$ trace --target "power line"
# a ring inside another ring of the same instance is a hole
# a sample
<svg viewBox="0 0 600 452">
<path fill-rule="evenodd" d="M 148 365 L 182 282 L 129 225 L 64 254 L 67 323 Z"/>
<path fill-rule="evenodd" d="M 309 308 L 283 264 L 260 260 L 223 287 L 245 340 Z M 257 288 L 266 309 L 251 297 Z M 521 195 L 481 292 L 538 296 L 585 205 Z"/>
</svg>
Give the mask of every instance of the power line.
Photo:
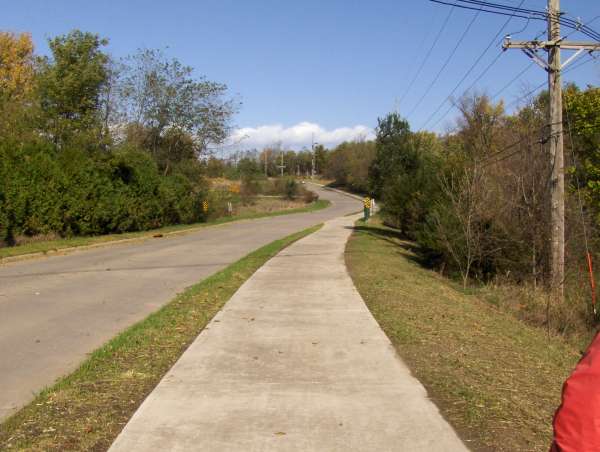
<svg viewBox="0 0 600 452">
<path fill-rule="evenodd" d="M 487 73 L 494 65 L 505 52 L 500 52 L 495 59 L 491 61 L 488 65 L 482 72 L 469 86 L 465 91 L 466 92 L 470 91 Z M 534 65 L 531 62 L 526 68 L 521 71 L 512 79 L 500 90 L 490 98 L 490 101 L 494 99 L 505 90 L 513 83 L 518 79 Z M 432 128 L 436 127 L 447 115 L 455 106 L 453 103 L 433 125 Z"/>
<path fill-rule="evenodd" d="M 522 70 L 498 91 L 489 100 L 494 100 L 502 93 L 530 69 L 534 64 L 532 62 Z M 546 85 L 545 81 L 523 95 L 515 99 L 505 106 L 505 108 L 511 107 L 538 91 Z M 579 63 L 565 70 L 563 74 L 570 72 L 594 60 L 596 58 L 590 57 L 590 58 Z M 439 124 L 456 105 L 450 105 L 448 109 L 444 113 L 432 126 L 433 129 Z M 495 59 L 486 69 L 475 82 L 468 87 L 466 91 L 469 91 L 480 78 L 490 69 L 498 58 Z"/>
<path fill-rule="evenodd" d="M 457 0 L 464 3 L 465 3 L 508 11 L 518 12 L 530 15 L 541 20 L 547 21 L 551 14 L 546 11 L 529 9 L 518 7 L 480 0 Z M 575 20 L 567 18 L 560 12 L 555 19 L 563 25 L 568 27 L 575 28 L 580 31 L 597 40 L 600 40 L 600 34 L 588 27 L 589 23 L 582 24 L 579 20 Z"/>
<path fill-rule="evenodd" d="M 423 129 L 439 111 L 445 102 L 449 100 L 452 95 L 465 80 L 484 55 L 490 48 L 494 41 L 510 21 L 514 17 L 518 17 L 514 12 L 520 10 L 524 0 L 522 0 L 518 7 L 510 7 L 506 5 L 499 5 L 508 9 L 512 9 L 514 14 L 503 14 L 509 16 L 507 20 L 503 26 L 483 52 L 451 92 L 438 107 L 428 118 L 419 130 Z M 490 98 L 492 100 L 496 98 L 521 77 L 533 66 L 533 61 L 521 71 Z M 468 92 L 494 65 L 498 61 L 502 54 L 501 52 L 484 70 L 464 92 Z M 509 107 L 534 93 L 547 84 L 545 82 L 535 88 L 506 106 Z M 433 124 L 432 128 L 435 128 L 448 114 L 454 107 L 455 107 L 452 103 L 440 118 Z M 569 34 L 563 39 L 578 31 L 580 27 L 585 27 L 600 18 L 599 15 L 582 25 L 579 22 L 579 27 Z M 581 66 L 590 62 L 592 58 L 571 67 L 562 73 L 567 73 Z M 481 6 L 485 4 L 493 5 L 488 2 L 482 2 L 474 0 L 456 0 L 469 3 L 475 3 Z M 548 15 L 546 12 L 531 10 L 527 10 L 527 12 Z M 429 0 L 438 3 L 447 4 L 446 2 L 439 0 Z M 473 8 L 467 8 L 475 10 L 479 13 L 483 9 Z M 545 31 L 544 29 L 535 39 L 537 40 Z M 462 7 L 455 2 L 452 6 Z M 411 112 L 415 110 L 416 106 Z"/>
<path fill-rule="evenodd" d="M 450 93 L 440 104 L 437 108 L 428 118 L 420 129 L 422 129 L 432 120 L 442 107 L 452 96 L 460 86 L 467 78 L 489 50 L 496 41 L 497 39 L 508 25 L 512 19 L 512 16 L 506 20 L 502 26 L 494 36 L 489 43 L 476 60 L 466 72 Z M 500 57 L 502 53 L 496 57 L 492 64 L 488 66 L 488 70 Z M 522 6 L 525 0 L 521 0 L 519 7 Z"/>
<path fill-rule="evenodd" d="M 457 0 L 468 4 L 464 5 L 456 3 L 451 4 L 443 0 L 429 0 L 436 3 L 455 6 L 459 8 L 471 10 L 480 11 L 530 20 L 532 19 L 546 21 L 549 16 L 547 12 L 532 10 L 514 11 L 515 7 L 509 7 L 505 5 L 497 5 L 486 2 L 479 2 L 475 3 L 467 0 Z M 559 17 L 558 22 L 565 27 L 577 30 L 596 41 L 600 41 L 600 34 L 587 26 L 583 26 L 575 20 Z M 480 5 L 479 7 L 472 6 L 468 6 L 469 4 Z M 512 14 L 506 11 L 513 11 Z M 494 8 L 499 8 L 500 10 Z"/>
<path fill-rule="evenodd" d="M 516 104 L 525 99 L 547 85 L 547 81 L 545 81 L 525 94 L 517 98 L 510 103 L 506 105 L 506 109 L 507 108 Z M 591 57 L 563 71 L 563 75 L 564 74 L 568 73 L 594 60 L 594 58 L 590 56 Z"/>
<path fill-rule="evenodd" d="M 528 137 L 524 137 L 519 140 L 508 145 L 502 149 L 487 156 L 480 160 L 478 163 L 483 163 L 485 167 L 489 164 L 499 163 L 523 151 L 520 148 L 506 155 L 501 155 L 521 144 L 524 141 L 528 139 Z M 568 115 L 566 119 L 563 123 L 568 126 L 571 137 L 573 132 L 579 133 L 579 132 L 590 129 L 600 129 L 600 125 L 589 125 L 578 128 L 573 128 L 571 124 Z M 553 136 L 551 135 L 536 142 L 540 143 L 545 143 Z M 546 124 L 540 128 L 540 133 L 543 133 L 545 129 L 551 126 L 551 124 Z M 503 157 L 500 158 L 491 162 L 489 161 L 499 156 Z"/>
<path fill-rule="evenodd" d="M 525 8 L 521 8 L 522 4 L 516 7 L 509 5 L 500 4 L 486 1 L 478 0 L 457 0 L 464 3 L 477 4 L 475 5 L 483 6 L 516 12 L 530 14 L 548 14 L 544 11 L 540 10 L 536 10 Z"/>
<path fill-rule="evenodd" d="M 491 10 L 489 9 L 477 8 L 469 6 L 456 4 L 451 4 L 446 1 L 440 0 L 429 0 L 433 2 L 446 5 L 452 5 L 458 8 L 466 9 L 471 10 L 487 12 L 496 14 L 500 15 L 509 16 L 526 19 L 531 19 L 530 15 L 515 14 L 511 14 L 503 12 Z"/>
<path fill-rule="evenodd" d="M 445 62 L 436 75 L 424 93 L 409 113 L 408 116 L 411 116 L 414 111 L 418 108 L 428 94 L 439 78 L 442 73 L 450 62 L 455 54 L 457 50 L 462 43 L 478 16 L 479 16 L 480 12 L 477 12 L 473 17 L 463 32 L 460 38 L 453 49 L 451 53 L 448 57 Z"/>
<path fill-rule="evenodd" d="M 501 155 L 519 145 L 529 137 L 524 137 L 519 140 L 507 146 L 500 150 L 489 155 L 478 161 L 478 163 L 483 163 L 485 167 L 489 164 L 497 163 L 521 152 L 520 148 L 513 152 L 507 155 L 502 157 L 498 160 L 496 160 L 491 162 L 489 161 Z"/>
<path fill-rule="evenodd" d="M 491 100 L 495 99 L 511 85 L 529 70 L 534 64 L 535 63 L 531 62 L 506 84 L 498 91 L 491 97 Z"/>
<path fill-rule="evenodd" d="M 422 61 L 418 69 L 413 78 L 407 87 L 400 100 L 400 104 L 401 104 L 412 87 L 420 74 L 423 68 L 430 56 L 438 41 L 446 27 L 452 14 L 454 10 L 454 7 L 452 7 L 449 12 L 445 19 L 434 40 L 425 57 Z"/>
<path fill-rule="evenodd" d="M 501 51 L 488 65 L 472 83 L 465 90 L 465 92 L 469 92 L 475 85 L 491 68 L 500 58 L 504 54 Z M 452 102 L 448 108 L 436 122 L 431 126 L 434 128 L 446 117 L 455 106 Z M 425 122 L 422 128 L 424 128 L 427 123 L 431 119 L 433 115 Z M 451 93 L 449 97 L 453 94 Z M 441 104 L 443 105 L 445 101 Z M 435 112 L 439 111 L 439 107 L 437 111 Z M 448 100 L 449 98 L 445 99 Z"/>
</svg>

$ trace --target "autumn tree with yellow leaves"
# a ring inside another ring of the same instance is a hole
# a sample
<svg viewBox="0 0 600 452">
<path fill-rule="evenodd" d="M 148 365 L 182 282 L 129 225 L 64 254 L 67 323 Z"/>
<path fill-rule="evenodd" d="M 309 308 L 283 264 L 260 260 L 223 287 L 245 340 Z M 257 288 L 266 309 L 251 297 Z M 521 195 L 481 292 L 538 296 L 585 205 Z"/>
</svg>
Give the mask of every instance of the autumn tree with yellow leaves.
<svg viewBox="0 0 600 452">
<path fill-rule="evenodd" d="M 30 94 L 33 88 L 34 76 L 34 48 L 31 36 L 27 33 L 17 34 L 9 32 L 0 32 L 0 94 L 4 100 L 11 100 L 20 99 Z"/>
<path fill-rule="evenodd" d="M 18 34 L 7 32 L 0 32 L 0 115 L 2 119 L 0 123 L 0 140 L 12 139 L 21 141 L 31 134 L 32 130 L 31 123 L 35 121 L 32 117 L 35 103 L 32 99 L 35 89 L 35 67 L 34 46 L 30 35 L 26 33 Z"/>
</svg>

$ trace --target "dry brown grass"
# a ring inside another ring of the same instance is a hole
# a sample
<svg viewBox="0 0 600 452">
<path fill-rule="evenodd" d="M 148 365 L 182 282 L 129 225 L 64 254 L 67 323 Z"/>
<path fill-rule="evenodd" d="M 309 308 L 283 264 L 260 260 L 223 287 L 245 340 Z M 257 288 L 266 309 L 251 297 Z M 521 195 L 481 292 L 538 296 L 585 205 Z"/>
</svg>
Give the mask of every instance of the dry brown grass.
<svg viewBox="0 0 600 452">
<path fill-rule="evenodd" d="M 547 451 L 551 440 L 553 412 L 559 404 L 562 383 L 579 358 L 578 349 L 559 336 L 546 334 L 545 329 L 529 325 L 519 320 L 511 313 L 486 301 L 482 297 L 462 291 L 459 285 L 421 266 L 413 244 L 400 239 L 394 230 L 378 225 L 360 225 L 347 245 L 346 261 L 356 286 L 373 314 L 414 374 L 426 387 L 431 397 L 471 449 L 502 451 Z"/>
<path fill-rule="evenodd" d="M 251 212 L 254 213 L 265 213 L 278 211 L 282 211 L 301 208 L 308 205 L 301 199 L 295 200 L 288 200 L 277 197 L 256 197 L 251 205 L 240 205 L 236 206 L 236 214 L 243 215 Z"/>
<path fill-rule="evenodd" d="M 588 287 L 583 283 L 578 286 L 571 284 L 567 287 L 564 303 L 556 304 L 547 290 L 530 284 L 517 284 L 509 282 L 484 285 L 477 289 L 476 293 L 488 302 L 512 314 L 531 325 L 545 329 L 553 335 L 560 335 L 583 351 L 591 341 L 595 333 L 596 325 L 592 311 Z"/>
<path fill-rule="evenodd" d="M 239 194 L 239 190 L 241 183 L 240 181 L 232 180 L 224 178 L 209 178 L 209 182 L 212 189 L 221 189 L 230 190 L 232 186 Z"/>
</svg>

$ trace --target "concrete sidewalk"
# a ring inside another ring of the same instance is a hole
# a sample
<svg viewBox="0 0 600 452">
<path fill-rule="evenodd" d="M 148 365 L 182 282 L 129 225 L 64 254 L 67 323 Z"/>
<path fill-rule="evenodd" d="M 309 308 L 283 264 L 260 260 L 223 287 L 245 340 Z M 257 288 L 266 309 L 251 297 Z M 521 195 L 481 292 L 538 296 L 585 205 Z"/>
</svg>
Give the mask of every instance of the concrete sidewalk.
<svg viewBox="0 0 600 452">
<path fill-rule="evenodd" d="M 366 307 L 346 271 L 343 253 L 355 217 L 343 217 L 327 222 L 321 230 L 289 247 L 271 260 L 244 284 L 183 355 L 141 406 L 112 446 L 111 451 L 328 451 L 463 451 L 467 450 L 427 396 L 423 387 L 409 372 Z"/>
</svg>

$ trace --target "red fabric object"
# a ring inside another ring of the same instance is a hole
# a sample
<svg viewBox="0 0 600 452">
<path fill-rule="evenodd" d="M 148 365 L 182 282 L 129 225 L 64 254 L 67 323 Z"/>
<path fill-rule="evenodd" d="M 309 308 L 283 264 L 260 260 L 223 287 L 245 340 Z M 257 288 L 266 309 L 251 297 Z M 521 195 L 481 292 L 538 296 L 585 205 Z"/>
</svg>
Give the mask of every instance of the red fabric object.
<svg viewBox="0 0 600 452">
<path fill-rule="evenodd" d="M 594 339 L 572 373 L 563 385 L 562 398 L 562 403 L 555 413 L 553 425 L 554 429 L 554 443 L 551 448 L 551 452 L 585 452 L 600 451 L 600 333 L 597 333 Z"/>
</svg>

